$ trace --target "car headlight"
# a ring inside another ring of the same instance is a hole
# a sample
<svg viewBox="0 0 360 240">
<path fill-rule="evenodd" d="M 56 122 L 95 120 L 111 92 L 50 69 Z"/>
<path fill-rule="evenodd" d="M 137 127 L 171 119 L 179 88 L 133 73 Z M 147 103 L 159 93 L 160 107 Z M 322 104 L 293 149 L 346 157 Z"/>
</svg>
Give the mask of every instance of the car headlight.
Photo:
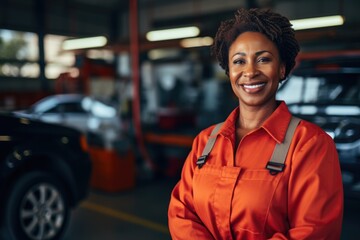
<svg viewBox="0 0 360 240">
<path fill-rule="evenodd" d="M 334 139 L 336 142 L 343 143 L 353 143 L 360 139 L 360 124 L 356 123 L 355 120 L 348 119 L 340 122 L 340 123 L 334 132 Z"/>
<path fill-rule="evenodd" d="M 360 160 L 360 126 L 355 120 L 347 119 L 348 120 L 341 121 L 339 125 L 334 132 L 335 137 L 334 139 L 341 161 L 346 162 L 355 162 Z"/>
</svg>

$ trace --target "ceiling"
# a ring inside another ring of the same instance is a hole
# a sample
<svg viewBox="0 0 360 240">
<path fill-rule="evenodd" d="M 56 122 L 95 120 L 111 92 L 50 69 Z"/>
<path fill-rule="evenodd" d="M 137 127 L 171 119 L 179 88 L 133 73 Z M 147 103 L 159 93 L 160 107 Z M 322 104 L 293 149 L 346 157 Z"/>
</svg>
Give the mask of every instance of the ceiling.
<svg viewBox="0 0 360 240">
<path fill-rule="evenodd" d="M 184 0 L 137 0 L 138 10 L 138 28 L 142 46 L 146 49 L 153 48 L 176 46 L 177 42 L 173 41 L 154 43 L 149 43 L 144 40 L 145 33 L 150 30 L 189 25 L 196 25 L 200 27 L 202 35 L 214 35 L 221 20 L 232 17 L 235 10 L 240 7 L 262 7 L 271 8 L 292 20 L 302 18 L 342 14 L 345 18 L 344 26 L 311 30 L 297 31 L 297 37 L 301 44 L 303 50 L 354 49 L 360 49 L 360 18 L 357 13 L 360 8 L 360 0 L 305 0 L 301 1 L 293 0 Z M 0 14 L 0 28 L 25 31 L 36 32 L 40 35 L 49 34 L 56 34 L 75 37 L 106 35 L 110 40 L 110 44 L 113 49 L 124 49 L 128 44 L 130 28 L 129 16 L 135 12 L 130 11 L 130 0 L 54 0 L 50 1 L 42 0 L 0 0 L 1 5 Z"/>
</svg>

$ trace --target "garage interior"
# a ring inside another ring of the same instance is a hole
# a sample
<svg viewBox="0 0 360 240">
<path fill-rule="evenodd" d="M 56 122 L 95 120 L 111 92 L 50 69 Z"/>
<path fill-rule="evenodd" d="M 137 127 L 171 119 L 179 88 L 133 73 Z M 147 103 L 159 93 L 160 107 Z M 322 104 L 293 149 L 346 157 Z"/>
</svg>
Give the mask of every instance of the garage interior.
<svg viewBox="0 0 360 240">
<path fill-rule="evenodd" d="M 172 188 L 179 178 L 182 164 L 191 146 L 193 138 L 201 129 L 223 120 L 237 104 L 227 81 L 227 77 L 210 54 L 211 42 L 221 21 L 232 17 L 237 8 L 270 8 L 286 16 L 291 20 L 338 15 L 344 20 L 343 25 L 301 30 L 296 30 L 296 36 L 301 46 L 301 54 L 360 54 L 360 1 L 354 0 L 237 0 L 186 0 L 180 1 L 162 0 L 1 0 L 0 17 L 0 111 L 14 111 L 28 108 L 37 101 L 53 94 L 76 93 L 93 96 L 114 105 L 118 111 L 122 128 L 120 139 L 108 142 L 89 139 L 89 147 L 93 168 L 89 196 L 73 211 L 71 221 L 65 240 L 91 239 L 171 239 L 167 227 L 167 206 Z M 184 38 L 152 41 L 147 38 L 150 31 L 190 26 L 195 26 L 199 29 L 197 45 L 186 45 Z M 345 199 L 345 209 L 342 239 L 360 239 L 358 230 L 360 209 L 359 199 Z M 65 47 L 69 40 L 83 39 L 97 37 L 104 41 L 96 46 Z"/>
</svg>

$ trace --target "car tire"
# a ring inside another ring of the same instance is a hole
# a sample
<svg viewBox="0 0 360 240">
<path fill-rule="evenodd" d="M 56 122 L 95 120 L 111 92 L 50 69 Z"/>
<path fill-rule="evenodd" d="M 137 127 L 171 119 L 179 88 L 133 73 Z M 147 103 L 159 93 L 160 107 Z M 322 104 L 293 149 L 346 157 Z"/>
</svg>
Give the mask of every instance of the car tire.
<svg viewBox="0 0 360 240">
<path fill-rule="evenodd" d="M 61 239 L 67 228 L 69 220 L 69 209 L 68 198 L 65 189 L 59 180 L 48 173 L 37 171 L 27 173 L 16 181 L 9 192 L 5 207 L 3 234 L 8 238 L 5 239 L 18 240 L 50 240 Z"/>
</svg>

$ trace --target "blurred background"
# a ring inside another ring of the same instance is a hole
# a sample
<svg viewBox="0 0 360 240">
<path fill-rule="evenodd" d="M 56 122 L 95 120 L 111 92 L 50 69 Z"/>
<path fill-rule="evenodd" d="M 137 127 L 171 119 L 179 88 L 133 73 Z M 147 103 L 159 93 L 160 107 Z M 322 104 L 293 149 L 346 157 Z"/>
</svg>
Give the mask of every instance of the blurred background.
<svg viewBox="0 0 360 240">
<path fill-rule="evenodd" d="M 270 8 L 288 17 L 293 24 L 301 49 L 295 70 L 286 82 L 280 86 L 278 99 L 285 100 L 294 114 L 320 125 L 335 141 L 341 161 L 346 201 L 342 239 L 359 239 L 360 235 L 356 229 L 360 224 L 360 97 L 360 1 L 354 0 L 221 0 L 100 0 L 2 0 L 0 10 L 0 110 L 17 116 L 70 127 L 78 130 L 86 137 L 92 170 L 89 180 L 89 194 L 71 211 L 71 217 L 64 239 L 170 239 L 167 227 L 167 206 L 171 189 L 179 178 L 182 165 L 191 147 L 192 140 L 201 129 L 224 120 L 237 104 L 226 75 L 210 53 L 213 38 L 221 21 L 232 17 L 237 8 Z"/>
</svg>

